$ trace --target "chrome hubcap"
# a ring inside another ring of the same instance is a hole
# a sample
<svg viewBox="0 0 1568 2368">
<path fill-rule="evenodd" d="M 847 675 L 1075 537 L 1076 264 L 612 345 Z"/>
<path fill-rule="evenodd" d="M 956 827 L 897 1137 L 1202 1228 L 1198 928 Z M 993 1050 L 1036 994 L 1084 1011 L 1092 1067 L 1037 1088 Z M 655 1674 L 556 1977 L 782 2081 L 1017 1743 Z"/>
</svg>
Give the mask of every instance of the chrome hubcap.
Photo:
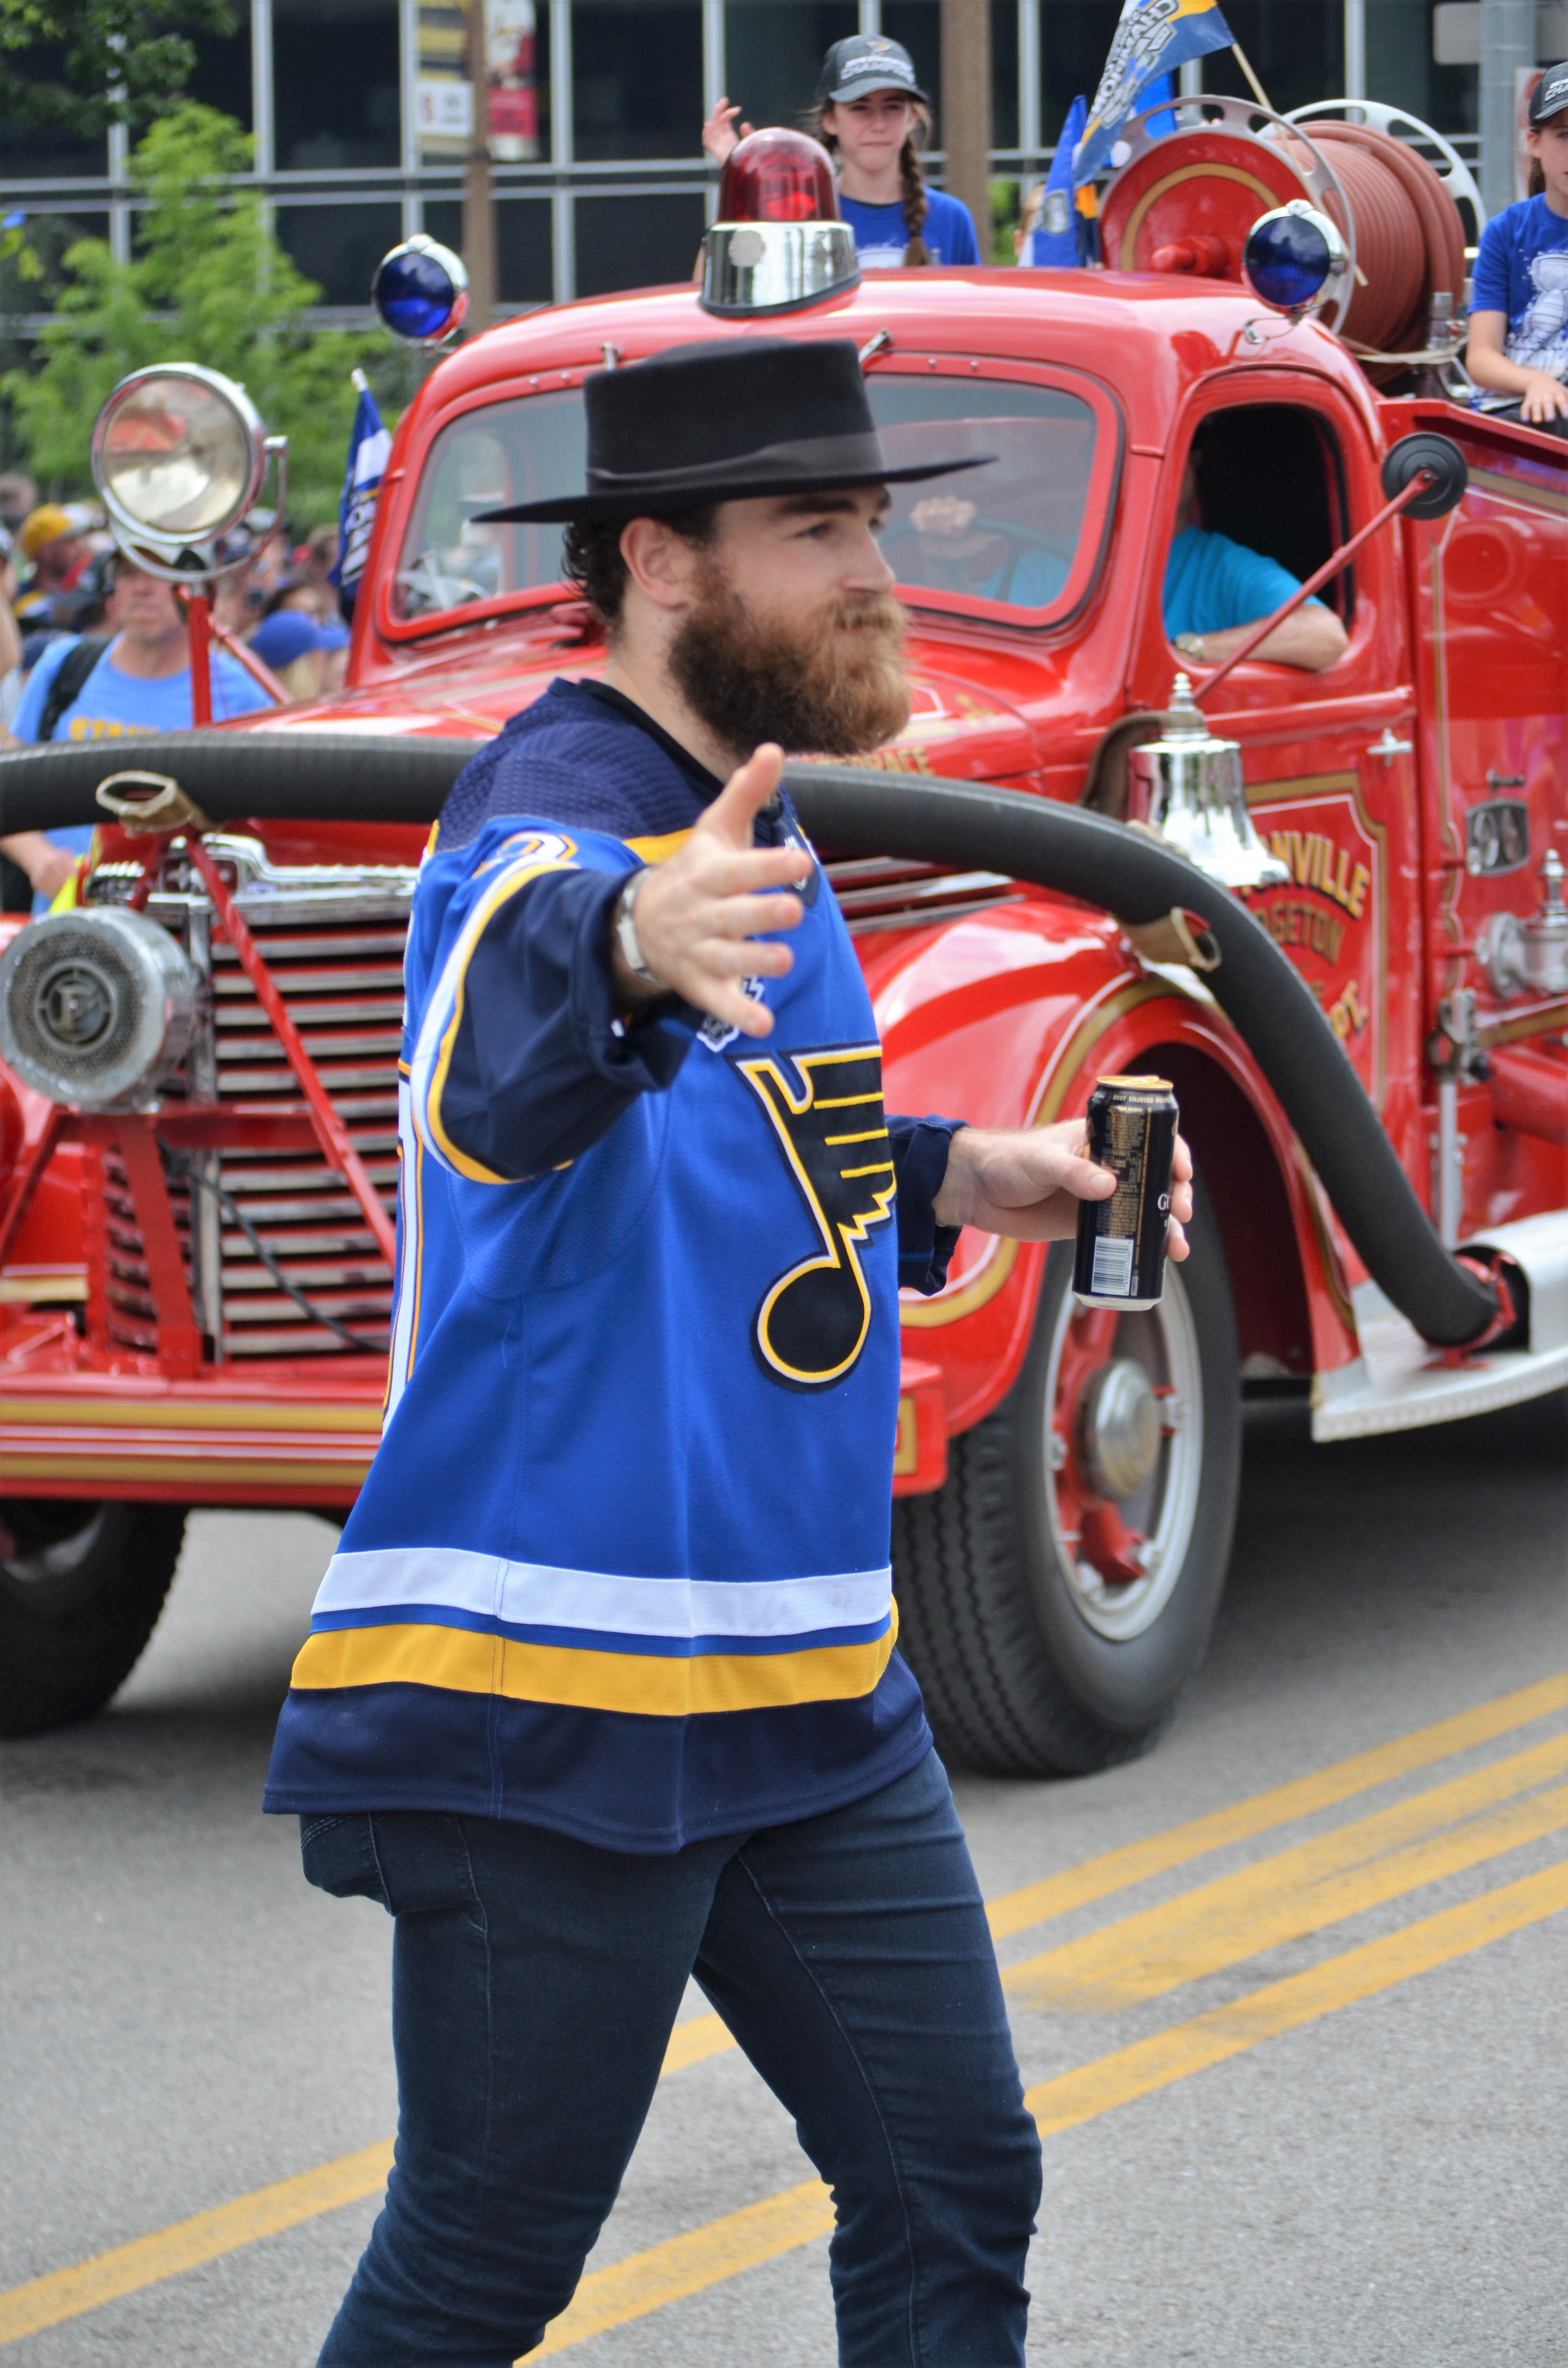
<svg viewBox="0 0 1568 2368">
<path fill-rule="evenodd" d="M 1079 1436 L 1086 1474 L 1097 1494 L 1121 1503 L 1138 1495 L 1151 1478 L 1162 1448 L 1161 1409 L 1145 1370 L 1130 1358 L 1117 1358 L 1091 1377 L 1081 1401 Z"/>
</svg>

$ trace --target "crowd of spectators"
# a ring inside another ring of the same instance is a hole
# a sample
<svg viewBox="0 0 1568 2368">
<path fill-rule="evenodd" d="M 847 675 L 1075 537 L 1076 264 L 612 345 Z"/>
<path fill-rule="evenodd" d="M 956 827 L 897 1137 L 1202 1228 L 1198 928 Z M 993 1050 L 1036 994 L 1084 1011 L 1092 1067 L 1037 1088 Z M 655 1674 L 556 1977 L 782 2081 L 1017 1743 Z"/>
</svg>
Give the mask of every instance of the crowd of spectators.
<svg viewBox="0 0 1568 2368">
<path fill-rule="evenodd" d="M 6 745 L 116 737 L 188 727 L 193 719 L 187 630 L 181 603 L 170 584 L 137 566 L 117 548 L 97 504 L 40 501 L 38 486 L 23 473 L 0 474 L 0 741 Z M 211 661 L 211 713 L 221 721 L 272 705 L 312 702 L 342 685 L 349 639 L 333 578 L 337 554 L 336 527 L 322 527 L 300 539 L 274 514 L 258 508 L 225 541 L 211 607 L 218 635 Z M 6 911 L 39 910 L 71 894 L 91 831 L 69 828 L 0 836 L 0 903 Z"/>
</svg>

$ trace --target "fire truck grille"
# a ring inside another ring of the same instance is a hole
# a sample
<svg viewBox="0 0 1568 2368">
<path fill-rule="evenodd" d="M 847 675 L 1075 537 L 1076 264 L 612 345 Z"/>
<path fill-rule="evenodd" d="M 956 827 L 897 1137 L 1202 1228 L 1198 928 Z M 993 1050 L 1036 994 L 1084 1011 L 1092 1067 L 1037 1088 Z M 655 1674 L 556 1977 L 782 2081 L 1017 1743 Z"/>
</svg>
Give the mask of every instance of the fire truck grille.
<svg viewBox="0 0 1568 2368">
<path fill-rule="evenodd" d="M 824 868 L 853 936 L 920 928 L 1024 898 L 1026 893 L 1005 876 L 985 871 L 949 872 L 938 866 L 881 857 L 826 861 Z"/>
<path fill-rule="evenodd" d="M 222 1354 L 225 1360 L 383 1351 L 388 1343 L 392 1279 L 353 1194 L 315 1150 L 222 1152 L 170 1177 L 171 1195 L 201 1322 L 200 1242 L 192 1249 L 192 1217 L 213 1181 L 222 1191 L 215 1230 L 221 1249 Z M 368 917 L 297 924 L 250 922 L 256 943 L 389 1216 L 395 1214 L 397 1175 L 397 1070 L 403 1004 L 404 907 Z M 300 1085 L 233 949 L 220 940 L 212 945 L 212 1036 L 218 1099 L 251 1110 L 302 1109 Z M 140 1238 L 123 1174 L 111 1158 L 106 1173 L 110 1338 L 149 1351 L 155 1346 L 153 1313 Z"/>
</svg>

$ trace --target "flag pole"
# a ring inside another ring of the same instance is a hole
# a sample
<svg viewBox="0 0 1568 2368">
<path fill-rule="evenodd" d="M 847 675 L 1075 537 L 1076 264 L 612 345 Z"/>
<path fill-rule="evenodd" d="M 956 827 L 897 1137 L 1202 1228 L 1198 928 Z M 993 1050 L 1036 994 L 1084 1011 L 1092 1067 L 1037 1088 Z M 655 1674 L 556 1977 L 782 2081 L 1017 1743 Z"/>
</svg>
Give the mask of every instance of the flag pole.
<svg viewBox="0 0 1568 2368">
<path fill-rule="evenodd" d="M 1237 62 L 1259 105 L 1267 111 L 1272 114 L 1274 110 L 1267 94 L 1240 42 L 1233 40 L 1231 46 Z"/>
</svg>

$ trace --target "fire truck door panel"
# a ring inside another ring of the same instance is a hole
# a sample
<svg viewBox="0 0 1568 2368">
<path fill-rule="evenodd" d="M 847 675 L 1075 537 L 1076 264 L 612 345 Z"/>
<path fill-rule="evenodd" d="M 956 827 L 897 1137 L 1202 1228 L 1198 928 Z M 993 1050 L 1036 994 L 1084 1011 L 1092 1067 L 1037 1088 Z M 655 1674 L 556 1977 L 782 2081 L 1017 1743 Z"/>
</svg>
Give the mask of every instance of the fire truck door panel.
<svg viewBox="0 0 1568 2368">
<path fill-rule="evenodd" d="M 1431 839 L 1432 962 L 1429 987 L 1432 1005 L 1460 985 L 1476 990 L 1484 1015 L 1501 1017 L 1507 1005 L 1540 1000 L 1522 986 L 1499 996 L 1484 952 L 1501 915 L 1528 918 L 1540 903 L 1540 864 L 1550 846 L 1568 859 L 1568 465 L 1551 486 L 1540 463 L 1515 472 L 1494 450 L 1471 458 L 1471 487 L 1456 512 L 1433 527 L 1412 529 L 1416 609 L 1429 655 L 1429 755 L 1426 822 Z"/>
<path fill-rule="evenodd" d="M 1205 706 L 1212 731 L 1241 742 L 1248 807 L 1260 836 L 1290 872 L 1288 883 L 1254 892 L 1247 900 L 1312 988 L 1403 1153 L 1415 1151 L 1415 1111 L 1410 1084 L 1418 1056 L 1419 906 L 1415 880 L 1419 845 L 1410 757 L 1369 754 L 1389 739 L 1409 744 L 1414 705 L 1392 541 L 1376 536 L 1324 594 L 1352 636 L 1347 655 L 1323 672 L 1251 662 L 1239 666 Z M 1382 500 L 1364 427 L 1337 397 L 1236 404 L 1230 386 L 1170 449 L 1163 550 L 1169 550 L 1187 450 L 1198 448 L 1201 522 L 1264 553 L 1302 582 Z M 1135 682 L 1140 705 L 1163 706 L 1177 666 L 1202 673 L 1165 641 L 1160 606 L 1161 571 L 1153 570 Z"/>
</svg>

